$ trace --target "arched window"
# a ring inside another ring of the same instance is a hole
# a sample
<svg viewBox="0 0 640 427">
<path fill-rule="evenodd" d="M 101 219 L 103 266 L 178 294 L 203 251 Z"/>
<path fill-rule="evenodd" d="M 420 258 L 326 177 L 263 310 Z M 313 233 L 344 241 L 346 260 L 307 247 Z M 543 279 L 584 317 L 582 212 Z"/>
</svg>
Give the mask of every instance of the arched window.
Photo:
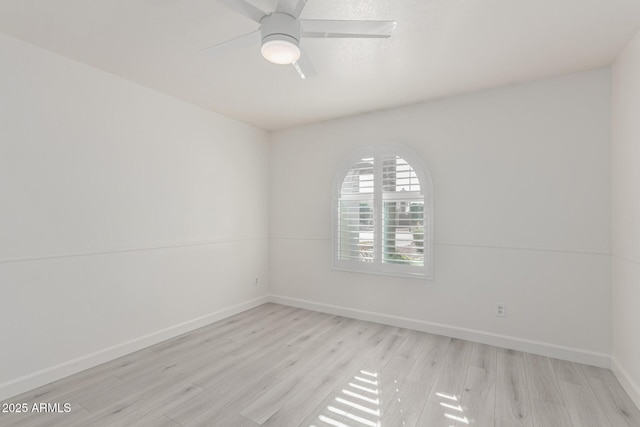
<svg viewBox="0 0 640 427">
<path fill-rule="evenodd" d="M 334 185 L 333 216 L 333 265 L 335 269 L 391 275 L 424 278 L 433 278 L 433 224 L 432 185 L 430 173 L 417 156 L 405 147 L 385 146 L 376 146 L 360 151 L 350 158 L 337 173 Z"/>
</svg>

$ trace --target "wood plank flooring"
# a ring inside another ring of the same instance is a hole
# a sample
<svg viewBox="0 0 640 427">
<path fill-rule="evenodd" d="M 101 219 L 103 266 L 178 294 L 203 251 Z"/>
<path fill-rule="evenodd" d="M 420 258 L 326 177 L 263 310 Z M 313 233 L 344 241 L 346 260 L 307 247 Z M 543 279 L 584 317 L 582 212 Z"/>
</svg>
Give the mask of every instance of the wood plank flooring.
<svg viewBox="0 0 640 427">
<path fill-rule="evenodd" d="M 30 410 L 35 403 L 71 404 L 71 413 L 0 413 L 0 427 L 104 426 L 189 427 L 201 426 L 212 427 L 302 426 L 307 427 L 433 427 L 494 426 L 517 427 L 640 427 L 640 412 L 609 370 L 498 348 L 476 343 L 274 304 L 265 304 L 259 307 L 23 394 L 2 403 L 26 403 Z"/>
</svg>

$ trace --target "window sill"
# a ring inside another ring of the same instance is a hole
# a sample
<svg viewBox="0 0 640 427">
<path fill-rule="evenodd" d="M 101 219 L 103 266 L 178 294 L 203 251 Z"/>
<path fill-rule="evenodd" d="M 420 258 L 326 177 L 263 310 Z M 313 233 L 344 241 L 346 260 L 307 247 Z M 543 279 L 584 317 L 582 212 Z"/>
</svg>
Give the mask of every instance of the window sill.
<svg viewBox="0 0 640 427">
<path fill-rule="evenodd" d="M 408 273 L 394 272 L 374 270 L 370 270 L 358 269 L 336 266 L 332 266 L 332 270 L 337 271 L 356 273 L 372 275 L 376 275 L 399 278 L 407 278 L 416 280 L 429 281 L 433 281 L 434 279 L 433 274 L 421 273 Z"/>
</svg>

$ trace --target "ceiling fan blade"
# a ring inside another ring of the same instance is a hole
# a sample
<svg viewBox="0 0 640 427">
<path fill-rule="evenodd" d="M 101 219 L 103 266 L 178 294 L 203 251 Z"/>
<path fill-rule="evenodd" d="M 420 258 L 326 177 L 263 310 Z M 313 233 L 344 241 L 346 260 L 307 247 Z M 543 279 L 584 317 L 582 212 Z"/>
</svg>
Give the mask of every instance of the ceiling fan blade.
<svg viewBox="0 0 640 427">
<path fill-rule="evenodd" d="M 315 68 L 309 58 L 304 51 L 301 51 L 301 56 L 297 61 L 292 64 L 302 79 L 305 79 L 313 77 L 317 75 Z"/>
<path fill-rule="evenodd" d="M 260 22 L 263 17 L 268 14 L 252 4 L 245 0 L 221 0 L 227 7 L 248 18 L 258 23 Z"/>
<path fill-rule="evenodd" d="M 390 37 L 397 25 L 397 21 L 334 20 L 306 20 L 300 20 L 302 31 L 302 37 L 327 38 L 385 38 Z"/>
<path fill-rule="evenodd" d="M 260 29 L 221 43 L 201 50 L 200 53 L 211 57 L 216 57 L 224 55 L 232 51 L 241 49 L 249 45 L 261 42 L 261 38 Z"/>
<path fill-rule="evenodd" d="M 297 18 L 299 17 L 306 4 L 307 0 L 279 0 L 276 8 L 276 12 L 285 13 Z"/>
</svg>

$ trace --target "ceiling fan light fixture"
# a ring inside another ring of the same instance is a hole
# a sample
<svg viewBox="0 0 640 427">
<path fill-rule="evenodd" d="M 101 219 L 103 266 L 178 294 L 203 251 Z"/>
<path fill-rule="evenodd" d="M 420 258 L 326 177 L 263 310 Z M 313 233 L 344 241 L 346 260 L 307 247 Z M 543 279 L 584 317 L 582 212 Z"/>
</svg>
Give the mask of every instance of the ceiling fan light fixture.
<svg viewBox="0 0 640 427">
<path fill-rule="evenodd" d="M 261 51 L 264 58 L 269 61 L 276 64 L 291 64 L 296 62 L 300 57 L 301 53 L 298 40 L 285 34 L 273 34 L 263 39 L 262 44 Z"/>
<path fill-rule="evenodd" d="M 395 21 L 345 20 L 300 19 L 300 15 L 308 0 L 271 0 L 276 2 L 275 10 L 269 13 L 253 5 L 253 0 L 219 0 L 227 5 L 231 9 L 259 24 L 259 29 L 203 50 L 201 52 L 214 56 L 261 41 L 261 53 L 266 60 L 276 64 L 291 64 L 303 80 L 317 74 L 307 55 L 301 53 L 300 41 L 303 37 L 312 38 L 389 38 L 397 25 Z"/>
</svg>

